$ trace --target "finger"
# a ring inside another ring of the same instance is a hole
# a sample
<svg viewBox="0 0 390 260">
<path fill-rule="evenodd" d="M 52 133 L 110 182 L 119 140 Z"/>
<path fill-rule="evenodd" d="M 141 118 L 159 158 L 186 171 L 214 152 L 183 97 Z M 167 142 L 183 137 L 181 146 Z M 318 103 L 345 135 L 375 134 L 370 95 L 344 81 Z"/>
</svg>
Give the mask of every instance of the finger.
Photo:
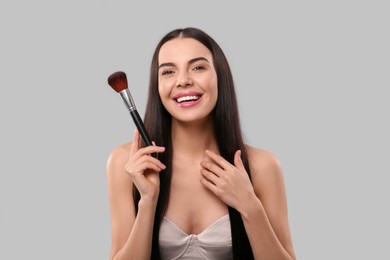
<svg viewBox="0 0 390 260">
<path fill-rule="evenodd" d="M 155 172 L 159 172 L 163 169 L 158 165 L 149 161 L 145 161 L 138 165 L 142 170 L 143 168 L 143 176 L 147 170 L 153 170 Z"/>
<path fill-rule="evenodd" d="M 206 154 L 216 163 L 223 169 L 225 170 L 232 166 L 231 165 L 229 162 L 228 162 L 222 157 L 213 152 L 212 151 L 206 150 Z"/>
<path fill-rule="evenodd" d="M 242 171 L 246 171 L 246 170 L 242 161 L 241 156 L 241 150 L 237 150 L 234 156 L 234 163 L 237 168 Z"/>
<path fill-rule="evenodd" d="M 158 167 L 162 170 L 164 170 L 166 167 L 161 161 L 151 156 L 145 156 L 139 159 L 136 163 L 136 165 L 143 165 L 144 162 L 149 163 L 157 166 Z M 142 170 L 146 170 L 146 168 L 142 168 Z"/>
<path fill-rule="evenodd" d="M 159 172 L 163 169 L 158 165 L 149 161 L 142 161 L 144 162 L 140 162 L 136 165 L 126 164 L 124 168 L 124 170 L 132 176 L 137 176 L 144 175 L 145 171 L 148 170 L 154 170 L 155 172 Z"/>
<path fill-rule="evenodd" d="M 220 194 L 220 191 L 218 187 L 216 186 L 211 182 L 207 179 L 205 178 L 201 178 L 200 181 L 204 186 L 217 196 Z"/>
<path fill-rule="evenodd" d="M 218 185 L 218 184 L 220 181 L 219 177 L 212 172 L 211 172 L 207 170 L 203 169 L 199 172 L 201 172 L 201 175 L 209 181 L 213 183 L 214 185 Z"/>
<path fill-rule="evenodd" d="M 167 168 L 166 167 L 161 161 L 156 158 L 155 158 L 151 156 L 145 155 L 140 158 L 139 159 L 137 162 L 139 164 L 143 162 L 148 162 L 156 165 L 160 168 L 163 169 Z"/>
<path fill-rule="evenodd" d="M 130 157 L 132 157 L 139 149 L 139 143 L 140 135 L 138 129 L 135 129 L 134 131 L 133 140 L 130 152 Z"/>
<path fill-rule="evenodd" d="M 144 161 L 146 161 L 158 166 L 158 167 L 162 169 L 162 170 L 166 168 L 166 166 L 159 160 L 151 156 L 145 156 L 144 159 Z"/>
<path fill-rule="evenodd" d="M 153 153 L 161 153 L 165 151 L 165 147 L 159 146 L 149 146 L 139 149 L 139 153 L 142 155 L 149 155 Z"/>
<path fill-rule="evenodd" d="M 219 177 L 223 175 L 224 171 L 221 167 L 214 162 L 210 161 L 202 161 L 201 164 L 202 167 L 208 171 L 212 172 L 213 174 L 218 176 Z"/>
</svg>

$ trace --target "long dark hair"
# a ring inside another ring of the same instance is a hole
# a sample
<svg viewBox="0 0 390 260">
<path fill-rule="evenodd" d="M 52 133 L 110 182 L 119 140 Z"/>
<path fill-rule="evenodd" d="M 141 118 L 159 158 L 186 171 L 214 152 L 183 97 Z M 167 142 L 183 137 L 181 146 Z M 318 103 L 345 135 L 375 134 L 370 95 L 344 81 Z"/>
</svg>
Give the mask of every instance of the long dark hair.
<svg viewBox="0 0 390 260">
<path fill-rule="evenodd" d="M 184 38 L 192 38 L 198 41 L 207 47 L 213 55 L 214 66 L 216 70 L 218 81 L 218 97 L 216 105 L 212 113 L 214 128 L 214 132 L 219 149 L 220 155 L 233 164 L 234 158 L 234 154 L 237 150 L 241 150 L 241 155 L 245 168 L 250 176 L 250 173 L 247 154 L 243 140 L 241 130 L 237 103 L 232 74 L 227 60 L 220 46 L 206 33 L 199 29 L 191 28 L 177 29 L 172 31 L 162 38 L 157 46 L 152 59 L 148 100 L 144 120 L 145 126 L 151 137 L 157 144 L 166 147 L 165 153 L 159 155 L 159 159 L 168 167 L 160 174 L 160 192 L 157 205 L 154 224 L 152 247 L 152 255 L 151 259 L 156 260 L 160 259 L 159 246 L 159 234 L 160 224 L 166 211 L 169 199 L 172 168 L 172 159 L 173 149 L 171 139 L 171 116 L 162 104 L 158 90 L 158 58 L 159 52 L 163 44 L 170 40 L 181 37 Z M 230 218 L 234 259 L 247 260 L 254 259 L 250 245 L 241 216 L 233 207 L 228 208 Z M 137 210 L 140 195 L 134 186 L 134 203 Z"/>
</svg>

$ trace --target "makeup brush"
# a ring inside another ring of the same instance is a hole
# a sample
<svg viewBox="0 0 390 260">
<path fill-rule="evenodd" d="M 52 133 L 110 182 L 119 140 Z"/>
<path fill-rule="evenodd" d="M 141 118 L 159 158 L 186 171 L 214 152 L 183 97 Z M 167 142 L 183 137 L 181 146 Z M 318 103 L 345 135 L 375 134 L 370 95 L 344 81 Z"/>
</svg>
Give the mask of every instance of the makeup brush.
<svg viewBox="0 0 390 260">
<path fill-rule="evenodd" d="M 127 76 L 124 72 L 120 71 L 111 74 L 108 78 L 108 84 L 118 93 L 119 93 L 123 100 L 131 115 L 134 122 L 144 141 L 147 146 L 153 145 L 149 136 L 146 130 L 143 122 L 139 115 L 137 110 L 133 99 L 128 88 Z M 152 156 L 157 158 L 157 154 L 152 154 Z"/>
</svg>

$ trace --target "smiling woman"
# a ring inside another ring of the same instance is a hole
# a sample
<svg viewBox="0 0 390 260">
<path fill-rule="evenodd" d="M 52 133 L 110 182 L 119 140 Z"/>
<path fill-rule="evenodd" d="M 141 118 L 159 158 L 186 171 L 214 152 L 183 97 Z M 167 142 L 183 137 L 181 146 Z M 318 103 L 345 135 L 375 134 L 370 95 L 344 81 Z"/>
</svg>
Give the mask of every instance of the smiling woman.
<svg viewBox="0 0 390 260">
<path fill-rule="evenodd" d="M 267 259 L 295 259 L 288 221 L 287 202 L 282 171 L 277 159 L 271 153 L 243 143 L 236 98 L 232 76 L 226 57 L 217 43 L 207 33 L 195 28 L 186 28 L 172 31 L 162 38 L 156 49 L 152 59 L 148 102 L 145 117 L 145 126 L 156 145 L 146 147 L 141 143 L 139 133 L 135 131 L 133 141 L 115 149 L 108 158 L 107 169 L 112 228 L 111 259 Z M 159 152 L 158 159 L 148 155 Z"/>
<path fill-rule="evenodd" d="M 167 42 L 161 47 L 158 59 L 160 64 L 159 66 L 158 87 L 161 100 L 165 108 L 172 117 L 172 121 L 185 121 L 189 122 L 195 119 L 204 119 L 211 116 L 211 112 L 215 106 L 218 94 L 218 88 L 217 77 L 213 62 L 213 58 L 211 52 L 205 46 L 195 39 L 189 38 L 177 38 Z"/>
</svg>

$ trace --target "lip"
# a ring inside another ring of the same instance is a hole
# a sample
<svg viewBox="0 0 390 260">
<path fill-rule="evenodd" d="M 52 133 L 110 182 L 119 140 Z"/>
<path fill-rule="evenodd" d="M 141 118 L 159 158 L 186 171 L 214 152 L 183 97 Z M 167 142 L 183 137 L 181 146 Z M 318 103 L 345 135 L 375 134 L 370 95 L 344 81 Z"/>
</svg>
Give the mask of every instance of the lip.
<svg viewBox="0 0 390 260">
<path fill-rule="evenodd" d="M 184 108 L 192 107 L 196 105 L 201 101 L 203 94 L 199 92 L 191 91 L 187 91 L 189 92 L 181 92 L 177 94 L 173 97 L 173 99 L 175 102 L 177 106 Z M 185 96 L 199 96 L 199 99 L 198 99 L 194 101 L 188 102 L 184 102 L 186 101 L 179 103 L 178 104 L 177 99 Z"/>
<path fill-rule="evenodd" d="M 189 92 L 181 92 L 175 95 L 173 98 L 175 101 L 179 98 L 185 96 L 200 96 L 200 98 L 203 94 L 199 92 L 191 91 L 187 91 Z"/>
</svg>

